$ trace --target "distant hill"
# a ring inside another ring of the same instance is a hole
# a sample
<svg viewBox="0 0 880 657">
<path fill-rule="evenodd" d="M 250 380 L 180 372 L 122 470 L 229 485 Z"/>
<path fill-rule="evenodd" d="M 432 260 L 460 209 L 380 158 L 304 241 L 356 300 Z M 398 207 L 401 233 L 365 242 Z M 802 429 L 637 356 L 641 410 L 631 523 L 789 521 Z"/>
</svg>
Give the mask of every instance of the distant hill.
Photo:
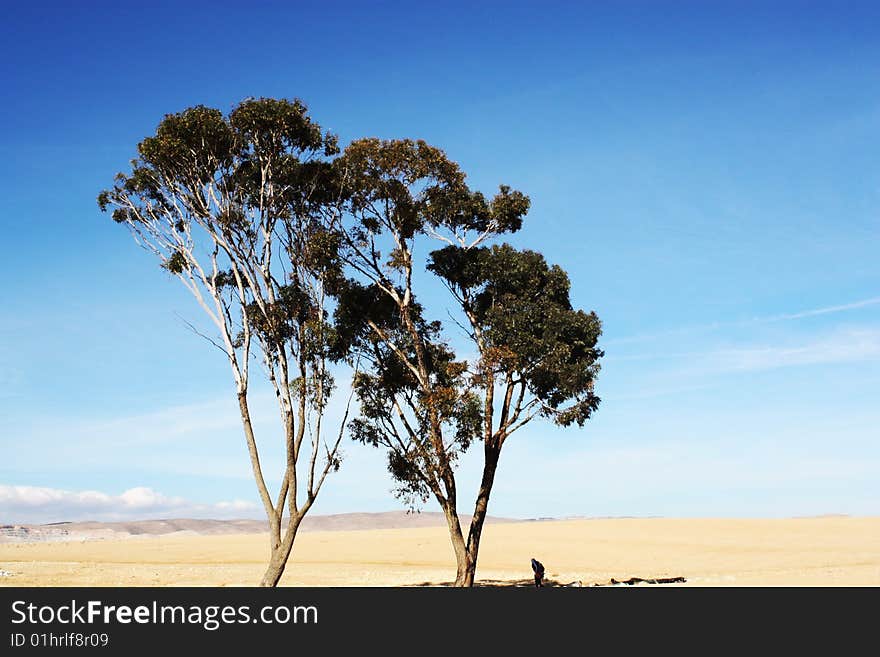
<svg viewBox="0 0 880 657">
<path fill-rule="evenodd" d="M 267 521 L 249 519 L 231 520 L 189 519 L 155 519 L 148 520 L 109 522 L 85 521 L 54 523 L 42 525 L 12 525 L 0 527 L 0 542 L 37 541 L 91 540 L 106 538 L 122 538 L 128 536 L 157 536 L 183 532 L 195 535 L 214 535 L 260 533 L 268 530 Z M 342 531 L 446 526 L 444 514 L 437 512 L 407 513 L 403 510 L 377 513 L 354 513 L 306 516 L 299 531 Z M 515 519 L 487 517 L 486 523 L 513 522 L 523 522 Z M 470 518 L 462 516 L 460 520 L 465 531 Z"/>
</svg>

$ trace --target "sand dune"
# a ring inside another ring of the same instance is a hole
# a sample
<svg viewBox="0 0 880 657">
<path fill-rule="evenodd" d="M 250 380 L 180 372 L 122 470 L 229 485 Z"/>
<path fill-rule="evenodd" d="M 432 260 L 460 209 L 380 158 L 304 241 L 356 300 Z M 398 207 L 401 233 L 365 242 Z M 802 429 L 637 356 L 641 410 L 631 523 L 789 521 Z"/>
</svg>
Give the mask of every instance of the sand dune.
<svg viewBox="0 0 880 657">
<path fill-rule="evenodd" d="M 689 585 L 880 585 L 880 518 L 828 517 L 772 520 L 738 519 L 611 519 L 494 523 L 485 528 L 478 577 L 484 581 L 510 583 L 530 577 L 529 558 L 536 555 L 546 566 L 548 577 L 562 583 L 579 581 L 586 585 L 636 577 L 648 578 L 685 576 Z M 170 534 L 138 539 L 44 543 L 9 543 L 0 545 L 0 568 L 13 574 L 0 579 L 0 585 L 252 585 L 259 580 L 268 551 L 264 534 L 192 535 Z M 309 586 L 393 586 L 447 583 L 454 572 L 454 563 L 445 528 L 439 526 L 365 530 L 312 531 L 301 534 L 282 584 Z"/>
</svg>

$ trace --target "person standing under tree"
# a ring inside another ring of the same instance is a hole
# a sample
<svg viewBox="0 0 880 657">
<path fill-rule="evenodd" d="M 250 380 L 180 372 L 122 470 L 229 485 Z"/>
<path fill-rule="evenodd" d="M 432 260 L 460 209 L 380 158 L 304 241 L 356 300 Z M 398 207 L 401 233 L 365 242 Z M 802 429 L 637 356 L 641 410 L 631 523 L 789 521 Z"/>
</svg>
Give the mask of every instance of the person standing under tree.
<svg viewBox="0 0 880 657">
<path fill-rule="evenodd" d="M 531 566 L 534 573 L 534 579 L 536 587 L 543 587 L 544 567 L 541 563 L 534 558 L 531 558 Z"/>
</svg>

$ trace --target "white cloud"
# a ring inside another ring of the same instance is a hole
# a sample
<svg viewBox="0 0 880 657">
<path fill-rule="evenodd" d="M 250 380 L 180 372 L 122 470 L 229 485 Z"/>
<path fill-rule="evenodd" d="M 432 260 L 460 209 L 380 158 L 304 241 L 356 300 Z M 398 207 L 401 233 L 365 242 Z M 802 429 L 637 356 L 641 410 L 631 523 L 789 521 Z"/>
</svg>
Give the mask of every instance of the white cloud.
<svg viewBox="0 0 880 657">
<path fill-rule="evenodd" d="M 880 297 L 875 297 L 851 303 L 820 308 L 789 314 L 784 314 L 767 318 L 755 320 L 756 321 L 775 321 L 792 320 L 835 313 L 862 308 L 874 305 L 880 304 Z"/>
<path fill-rule="evenodd" d="M 139 519 L 181 517 L 231 518 L 255 515 L 258 510 L 257 504 L 241 500 L 226 501 L 213 504 L 197 504 L 180 497 L 167 496 L 147 487 L 134 487 L 115 496 L 95 490 L 73 491 L 45 487 L 0 485 L 0 522 L 35 523 L 86 520 L 117 521 Z"/>
<path fill-rule="evenodd" d="M 712 331 L 728 327 L 742 327 L 803 319 L 813 317 L 844 312 L 873 306 L 880 305 L 880 297 L 873 297 L 853 302 L 805 310 L 792 313 L 786 313 L 736 321 L 719 321 L 702 324 L 679 327 L 655 333 L 627 336 L 605 339 L 601 341 L 601 345 L 620 345 L 634 343 L 645 342 L 706 331 Z"/>
<path fill-rule="evenodd" d="M 708 353 L 705 357 L 711 368 L 726 371 L 755 371 L 797 366 L 854 362 L 880 359 L 880 329 L 853 329 L 840 331 L 824 337 L 794 344 L 728 349 L 723 349 Z"/>
<path fill-rule="evenodd" d="M 645 353 L 607 357 L 608 362 L 644 361 L 667 362 L 671 365 L 664 369 L 664 384 L 660 391 L 668 395 L 670 391 L 691 390 L 694 386 L 669 386 L 670 377 L 689 378 L 693 376 L 762 371 L 791 367 L 865 362 L 880 359 L 880 329 L 868 327 L 835 330 L 822 336 L 803 337 L 795 336 L 769 344 L 746 344 L 739 346 L 708 348 L 701 351 L 679 351 L 656 353 Z M 646 393 L 640 391 L 633 397 L 633 393 L 628 393 L 627 398 L 654 396 L 653 390 Z"/>
<path fill-rule="evenodd" d="M 187 503 L 181 498 L 171 498 L 158 493 L 147 487 L 137 487 L 124 491 L 119 497 L 119 501 L 121 501 L 125 508 L 132 509 L 142 509 L 171 508 L 185 505 Z"/>
</svg>

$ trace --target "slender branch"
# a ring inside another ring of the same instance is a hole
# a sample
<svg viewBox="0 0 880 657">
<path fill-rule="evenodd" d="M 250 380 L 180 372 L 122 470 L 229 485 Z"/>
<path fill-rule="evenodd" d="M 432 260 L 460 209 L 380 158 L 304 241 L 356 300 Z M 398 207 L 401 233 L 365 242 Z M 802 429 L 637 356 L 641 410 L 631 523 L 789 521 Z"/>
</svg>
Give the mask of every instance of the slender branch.
<svg viewBox="0 0 880 657">
<path fill-rule="evenodd" d="M 174 314 L 180 320 L 196 335 L 204 339 L 219 350 L 228 357 L 230 355 L 225 348 L 219 344 L 213 339 L 200 331 L 191 323 L 175 311 Z"/>
</svg>

